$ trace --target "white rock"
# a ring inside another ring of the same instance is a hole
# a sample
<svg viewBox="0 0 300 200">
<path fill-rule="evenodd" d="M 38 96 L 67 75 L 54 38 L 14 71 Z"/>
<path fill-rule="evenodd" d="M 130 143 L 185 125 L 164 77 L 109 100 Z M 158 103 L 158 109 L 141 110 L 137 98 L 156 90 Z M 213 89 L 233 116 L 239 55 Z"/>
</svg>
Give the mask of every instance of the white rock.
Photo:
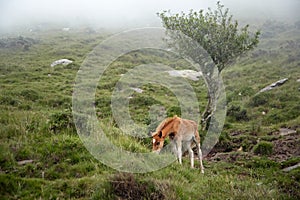
<svg viewBox="0 0 300 200">
<path fill-rule="evenodd" d="M 260 90 L 258 93 L 260 93 L 274 89 L 276 87 L 283 85 L 288 79 L 289 78 L 286 78 L 282 79 L 273 83 L 266 87 Z"/>
<path fill-rule="evenodd" d="M 143 90 L 139 88 L 130 88 L 133 90 L 138 93 L 143 93 Z"/>
<path fill-rule="evenodd" d="M 194 81 L 198 81 L 199 79 L 202 75 L 202 74 L 203 73 L 192 70 L 172 70 L 170 71 L 166 71 L 168 72 L 170 76 L 176 77 L 180 77 L 187 78 Z"/>
<path fill-rule="evenodd" d="M 66 27 L 62 29 L 62 31 L 66 31 L 66 32 L 70 30 L 70 28 L 68 27 Z"/>
<path fill-rule="evenodd" d="M 16 162 L 19 164 L 17 165 L 23 165 L 34 162 L 34 161 L 30 159 L 31 160 L 24 160 Z"/>
<path fill-rule="evenodd" d="M 65 65 L 67 65 L 73 62 L 74 61 L 72 61 L 68 59 L 59 59 L 61 60 L 57 60 L 53 62 L 50 66 L 53 67 L 60 64 Z"/>
<path fill-rule="evenodd" d="M 279 130 L 279 134 L 282 136 L 284 136 L 297 133 L 297 131 L 292 129 L 284 128 L 280 128 Z"/>
<path fill-rule="evenodd" d="M 284 172 L 288 172 L 299 167 L 300 167 L 300 163 L 297 164 L 293 166 L 288 167 L 283 169 Z"/>
</svg>

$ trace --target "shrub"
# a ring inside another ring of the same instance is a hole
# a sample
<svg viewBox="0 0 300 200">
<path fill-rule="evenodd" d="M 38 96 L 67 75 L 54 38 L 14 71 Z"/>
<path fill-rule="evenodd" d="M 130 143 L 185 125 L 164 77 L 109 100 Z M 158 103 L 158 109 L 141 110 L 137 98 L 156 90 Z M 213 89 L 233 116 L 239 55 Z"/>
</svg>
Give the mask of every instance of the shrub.
<svg viewBox="0 0 300 200">
<path fill-rule="evenodd" d="M 53 113 L 50 117 L 49 126 L 49 128 L 51 131 L 58 132 L 64 129 L 71 129 L 75 131 L 75 125 L 74 125 L 72 113 L 70 109 L 66 109 L 63 111 L 61 111 Z"/>
<path fill-rule="evenodd" d="M 248 115 L 247 114 L 247 110 L 243 109 L 242 110 L 240 106 L 231 105 L 233 106 L 229 107 L 229 108 L 227 112 L 227 116 L 231 116 L 232 117 L 237 121 L 248 121 L 249 119 Z"/>
<path fill-rule="evenodd" d="M 170 107 L 167 111 L 167 116 L 169 117 L 173 117 L 174 115 L 181 116 L 181 108 L 178 106 L 174 106 Z"/>
<path fill-rule="evenodd" d="M 0 96 L 0 104 L 8 105 L 13 106 L 17 106 L 21 104 L 21 102 L 15 97 L 8 95 L 4 96 Z"/>
<path fill-rule="evenodd" d="M 24 89 L 24 90 L 20 92 L 20 95 L 24 97 L 24 98 L 28 100 L 35 101 L 39 99 L 40 97 L 37 91 L 36 91 L 32 89 Z"/>
<path fill-rule="evenodd" d="M 254 153 L 258 155 L 262 155 L 267 156 L 272 154 L 273 150 L 273 143 L 264 141 L 260 142 L 254 146 L 253 151 Z"/>
<path fill-rule="evenodd" d="M 131 99 L 130 100 L 130 104 L 137 108 L 142 107 L 154 105 L 159 104 L 159 101 L 155 100 L 153 97 L 145 96 L 137 96 Z"/>
<path fill-rule="evenodd" d="M 253 157 L 252 162 L 250 162 L 246 163 L 246 167 L 251 168 L 271 168 L 275 169 L 280 167 L 280 164 L 275 161 L 269 159 L 264 157 L 263 158 L 259 157 Z"/>
<path fill-rule="evenodd" d="M 0 144 L 0 169 L 3 170 L 9 168 L 13 168 L 14 164 L 15 166 L 15 161 L 14 157 L 7 144 Z"/>
<path fill-rule="evenodd" d="M 156 188 L 155 184 L 151 181 L 146 181 L 148 182 L 137 180 L 133 174 L 126 173 L 119 173 L 114 176 L 110 181 L 111 190 L 110 192 L 114 195 L 112 196 L 118 197 L 115 199 L 166 199 L 165 195 L 160 189 Z"/>
<path fill-rule="evenodd" d="M 266 123 L 279 123 L 295 119 L 296 118 L 300 115 L 300 105 L 294 105 L 296 106 L 291 106 L 283 111 L 279 109 L 275 110 L 275 109 L 271 111 L 269 115 L 266 117 L 265 122 Z"/>
<path fill-rule="evenodd" d="M 271 98 L 272 100 L 272 95 L 269 93 L 265 93 L 267 92 L 256 95 L 251 99 L 249 105 L 250 103 L 250 106 L 256 107 L 267 104 L 268 103 Z"/>
</svg>

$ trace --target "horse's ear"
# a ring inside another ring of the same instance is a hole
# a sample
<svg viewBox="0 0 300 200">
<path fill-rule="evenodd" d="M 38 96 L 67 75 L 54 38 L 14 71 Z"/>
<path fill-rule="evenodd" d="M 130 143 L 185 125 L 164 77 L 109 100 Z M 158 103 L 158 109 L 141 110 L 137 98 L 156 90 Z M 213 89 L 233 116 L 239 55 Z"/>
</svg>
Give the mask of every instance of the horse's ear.
<svg viewBox="0 0 300 200">
<path fill-rule="evenodd" d="M 161 139 L 162 137 L 162 131 L 160 131 L 158 135 Z"/>
</svg>

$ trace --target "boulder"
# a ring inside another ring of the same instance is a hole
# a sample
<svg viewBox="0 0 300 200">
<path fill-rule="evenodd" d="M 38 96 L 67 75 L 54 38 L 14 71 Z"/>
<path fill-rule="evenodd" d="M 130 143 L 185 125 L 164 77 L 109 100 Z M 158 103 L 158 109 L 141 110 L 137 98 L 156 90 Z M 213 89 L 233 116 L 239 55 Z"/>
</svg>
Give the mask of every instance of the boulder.
<svg viewBox="0 0 300 200">
<path fill-rule="evenodd" d="M 65 65 L 67 65 L 73 62 L 74 61 L 72 61 L 68 59 L 59 59 L 61 60 L 57 60 L 53 62 L 50 66 L 53 67 L 60 64 Z"/>
<path fill-rule="evenodd" d="M 170 71 L 166 71 L 168 72 L 170 76 L 176 77 L 180 77 L 187 78 L 194 81 L 198 81 L 199 79 L 202 75 L 202 74 L 203 73 L 192 70 L 172 70 Z"/>
<path fill-rule="evenodd" d="M 297 164 L 293 166 L 288 167 L 283 169 L 284 172 L 288 172 L 299 167 L 300 167 L 300 163 Z"/>
<path fill-rule="evenodd" d="M 257 93 L 260 93 L 265 92 L 271 90 L 284 84 L 288 79 L 289 78 L 286 78 L 282 79 L 273 83 L 266 87 L 262 89 Z"/>
<path fill-rule="evenodd" d="M 286 128 L 280 128 L 279 131 L 279 135 L 284 136 L 297 133 L 297 131 L 295 130 L 290 129 Z"/>
</svg>

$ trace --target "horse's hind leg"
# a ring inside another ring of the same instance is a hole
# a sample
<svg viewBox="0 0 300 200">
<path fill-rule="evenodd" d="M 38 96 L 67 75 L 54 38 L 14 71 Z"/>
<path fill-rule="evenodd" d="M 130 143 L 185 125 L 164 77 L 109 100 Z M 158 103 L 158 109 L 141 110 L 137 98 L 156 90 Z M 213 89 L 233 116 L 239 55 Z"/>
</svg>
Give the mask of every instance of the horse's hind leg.
<svg viewBox="0 0 300 200">
<path fill-rule="evenodd" d="M 200 146 L 200 141 L 197 141 L 194 137 L 194 142 L 196 143 L 198 156 L 199 158 L 200 165 L 201 173 L 204 173 L 204 169 L 202 159 L 203 159 L 202 155 L 201 144 Z"/>
<path fill-rule="evenodd" d="M 204 169 L 202 159 L 203 159 L 202 154 L 200 143 L 198 143 L 197 147 L 198 151 L 199 161 L 200 163 L 201 173 L 204 173 Z"/>
<path fill-rule="evenodd" d="M 192 168 L 194 168 L 194 153 L 191 147 L 191 144 L 188 144 L 188 150 L 190 159 L 191 167 Z"/>
</svg>

